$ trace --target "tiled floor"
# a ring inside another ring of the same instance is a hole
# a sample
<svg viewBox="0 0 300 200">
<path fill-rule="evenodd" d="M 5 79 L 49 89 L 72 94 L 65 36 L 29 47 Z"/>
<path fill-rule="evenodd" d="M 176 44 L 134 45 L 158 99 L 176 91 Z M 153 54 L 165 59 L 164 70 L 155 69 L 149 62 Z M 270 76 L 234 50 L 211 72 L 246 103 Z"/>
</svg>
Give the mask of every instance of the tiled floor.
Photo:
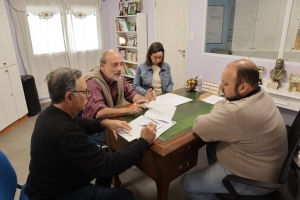
<svg viewBox="0 0 300 200">
<path fill-rule="evenodd" d="M 6 154 L 13 166 L 16 171 L 18 179 L 18 184 L 23 184 L 26 182 L 27 176 L 29 172 L 30 150 L 30 140 L 31 136 L 37 116 L 30 117 L 24 122 L 20 125 L 4 135 L 5 136 L 0 137 L 0 149 Z M 153 200 L 157 199 L 156 194 L 157 196 L 156 186 L 155 182 L 134 166 L 133 167 L 121 174 L 120 178 L 122 182 L 122 187 L 130 189 L 134 193 L 137 200 Z M 180 185 L 181 176 L 172 182 L 169 188 L 169 200 L 189 200 L 191 199 L 183 190 Z M 205 152 L 205 148 L 199 149 L 198 165 L 191 170 L 193 170 L 202 168 L 207 166 L 207 162 Z M 17 190 L 15 200 L 19 199 L 19 190 Z M 47 104 L 43 104 L 42 109 L 49 105 Z"/>
</svg>

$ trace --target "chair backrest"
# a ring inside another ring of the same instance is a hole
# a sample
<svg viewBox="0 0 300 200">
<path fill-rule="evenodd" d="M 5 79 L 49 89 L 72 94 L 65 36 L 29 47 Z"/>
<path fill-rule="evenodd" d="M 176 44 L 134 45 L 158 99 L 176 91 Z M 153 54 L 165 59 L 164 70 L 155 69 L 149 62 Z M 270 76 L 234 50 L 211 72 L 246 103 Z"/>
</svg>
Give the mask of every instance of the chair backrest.
<svg viewBox="0 0 300 200">
<path fill-rule="evenodd" d="M 284 183 L 287 179 L 291 165 L 292 160 L 296 150 L 299 144 L 300 138 L 300 111 L 299 111 L 288 133 L 288 155 L 285 160 L 284 164 L 282 168 L 278 179 L 278 183 Z"/>
<path fill-rule="evenodd" d="M 5 154 L 0 150 L 0 200 L 13 200 L 14 198 L 17 186 L 17 177 L 15 171 L 12 166 Z"/>
</svg>

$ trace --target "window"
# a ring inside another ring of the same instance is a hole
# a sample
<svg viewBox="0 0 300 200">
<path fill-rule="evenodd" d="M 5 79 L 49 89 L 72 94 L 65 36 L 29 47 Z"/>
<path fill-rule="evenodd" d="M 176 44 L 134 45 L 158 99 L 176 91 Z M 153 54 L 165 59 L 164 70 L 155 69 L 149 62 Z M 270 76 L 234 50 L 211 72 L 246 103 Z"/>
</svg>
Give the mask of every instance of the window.
<svg viewBox="0 0 300 200">
<path fill-rule="evenodd" d="M 69 25 L 73 26 L 73 31 L 75 43 L 73 51 L 84 51 L 89 50 L 98 49 L 98 36 L 97 25 L 96 14 L 94 13 L 84 18 L 80 18 L 72 14 L 71 15 L 71 21 L 70 18 L 70 13 L 68 16 L 68 22 L 72 24 Z"/>
<path fill-rule="evenodd" d="M 67 22 L 65 26 L 60 13 L 54 14 L 52 18 L 52 16 L 45 18 L 28 13 L 28 21 L 31 41 L 34 55 L 49 54 L 65 52 L 66 46 L 70 46 L 72 52 L 86 51 L 90 50 L 99 49 L 99 30 L 98 32 L 96 13 L 92 13 L 91 15 L 87 16 L 80 14 L 75 16 L 74 14 L 67 14 Z M 69 35 L 67 35 L 64 40 L 64 33 Z M 69 42 L 69 44 L 65 44 Z"/>
<path fill-rule="evenodd" d="M 28 21 L 31 41 L 32 43 L 33 53 L 36 55 L 45 54 L 49 54 L 63 52 L 65 51 L 63 35 L 62 28 L 61 20 L 61 16 L 59 13 L 55 14 L 52 18 L 48 19 L 40 19 L 39 16 L 36 16 L 30 13 L 28 13 Z"/>
<path fill-rule="evenodd" d="M 207 0 L 208 9 L 212 6 L 224 6 L 224 12 L 222 17 L 223 23 L 221 29 L 223 31 L 216 31 L 216 34 L 220 34 L 221 41 L 213 43 L 206 42 L 205 48 L 205 52 L 236 55 L 246 57 L 262 58 L 275 60 L 283 56 L 284 60 L 296 61 L 300 62 L 300 0 L 216 0 Z M 211 35 L 211 31 L 209 33 L 208 30 L 221 30 L 217 28 L 218 20 L 220 19 L 217 12 L 212 12 L 208 10 L 206 24 L 206 41 Z M 288 31 L 286 37 L 281 36 L 287 32 L 285 23 L 288 23 Z M 286 13 L 290 6 L 292 6 L 291 15 Z M 285 19 L 286 15 L 290 17 L 290 19 Z M 284 41 L 286 47 L 281 46 Z"/>
<path fill-rule="evenodd" d="M 283 59 L 285 60 L 296 61 L 300 62 L 300 0 L 294 0 L 292 8 L 291 16 L 290 17 L 288 30 L 287 34 L 285 47 L 283 55 Z"/>
</svg>

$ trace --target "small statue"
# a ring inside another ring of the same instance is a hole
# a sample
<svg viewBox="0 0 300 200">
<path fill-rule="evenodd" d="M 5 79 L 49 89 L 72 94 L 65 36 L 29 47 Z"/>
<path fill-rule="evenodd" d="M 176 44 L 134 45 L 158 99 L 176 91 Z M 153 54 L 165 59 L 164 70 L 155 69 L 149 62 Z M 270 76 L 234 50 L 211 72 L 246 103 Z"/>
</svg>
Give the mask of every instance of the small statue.
<svg viewBox="0 0 300 200">
<path fill-rule="evenodd" d="M 275 68 L 270 71 L 270 77 L 272 78 L 273 82 L 278 83 L 278 89 L 281 85 L 280 80 L 286 76 L 286 71 L 284 69 L 284 60 L 282 59 L 277 59 Z"/>
<path fill-rule="evenodd" d="M 199 85 L 198 82 L 198 76 L 194 77 L 196 78 L 191 78 L 187 79 L 186 84 L 186 88 L 189 89 L 185 91 L 187 92 L 195 92 L 196 87 Z"/>
<path fill-rule="evenodd" d="M 120 0 L 119 5 L 119 9 L 120 13 L 119 16 L 123 16 L 123 4 L 122 0 Z"/>
</svg>

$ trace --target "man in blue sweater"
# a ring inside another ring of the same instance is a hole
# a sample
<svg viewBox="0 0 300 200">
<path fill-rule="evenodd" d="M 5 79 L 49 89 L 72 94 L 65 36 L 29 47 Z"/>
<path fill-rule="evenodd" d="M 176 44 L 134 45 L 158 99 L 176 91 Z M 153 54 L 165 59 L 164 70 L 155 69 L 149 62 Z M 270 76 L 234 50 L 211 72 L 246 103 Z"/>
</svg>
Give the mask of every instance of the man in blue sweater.
<svg viewBox="0 0 300 200">
<path fill-rule="evenodd" d="M 122 151 L 114 153 L 108 152 L 98 147 L 88 139 L 87 133 L 91 133 L 98 132 L 106 128 L 112 132 L 117 139 L 116 129 L 131 130 L 130 126 L 125 121 L 103 119 L 105 120 L 95 119 L 93 120 L 75 117 L 83 109 L 89 95 L 86 83 L 79 70 L 65 67 L 57 69 L 47 75 L 46 79 L 52 104 L 40 113 L 37 119 L 31 140 L 31 159 L 29 168 L 30 172 L 27 181 L 25 192 L 29 197 L 30 200 L 44 200 L 48 199 L 65 200 L 75 200 L 125 199 L 131 200 L 135 198 L 131 191 L 119 188 L 110 188 L 111 181 L 111 177 L 119 174 L 132 166 L 142 158 L 145 149 L 154 141 L 156 134 L 156 125 L 150 123 L 141 130 L 141 138 Z M 90 184 L 91 181 L 97 177 L 95 185 Z"/>
</svg>

